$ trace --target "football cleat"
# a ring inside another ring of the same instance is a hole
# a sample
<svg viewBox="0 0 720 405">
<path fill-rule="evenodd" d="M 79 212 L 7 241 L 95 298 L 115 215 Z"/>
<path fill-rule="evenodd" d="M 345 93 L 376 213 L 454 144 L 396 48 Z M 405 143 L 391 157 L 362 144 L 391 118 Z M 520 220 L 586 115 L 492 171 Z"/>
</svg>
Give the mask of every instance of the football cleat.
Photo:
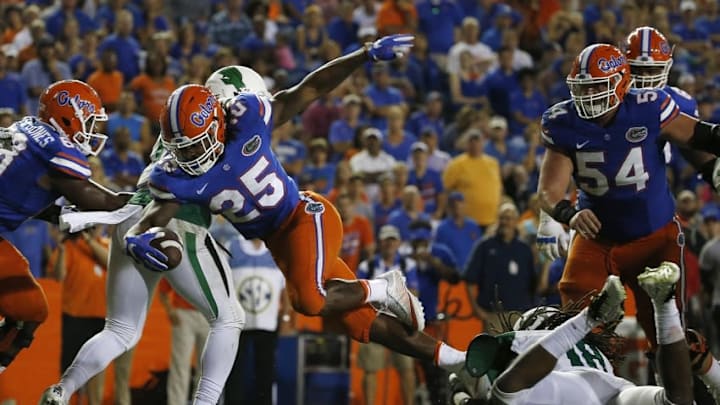
<svg viewBox="0 0 720 405">
<path fill-rule="evenodd" d="M 424 309 L 418 298 L 407 288 L 405 278 L 399 270 L 394 270 L 385 273 L 377 277 L 387 280 L 387 287 L 386 291 L 387 297 L 382 309 L 386 310 L 394 315 L 403 323 L 419 331 L 425 330 L 425 322 Z"/>
<path fill-rule="evenodd" d="M 599 294 L 593 297 L 588 308 L 588 317 L 592 320 L 601 323 L 606 323 L 620 320 L 624 315 L 623 303 L 626 297 L 625 289 L 618 276 L 610 275 L 607 279 L 603 288 Z"/>
<path fill-rule="evenodd" d="M 68 402 L 64 399 L 65 395 L 65 390 L 61 385 L 57 384 L 50 387 L 44 391 L 39 403 L 39 405 L 66 405 Z"/>
<path fill-rule="evenodd" d="M 680 277 L 680 269 L 674 262 L 665 261 L 655 268 L 646 267 L 645 271 L 638 276 L 639 285 L 644 289 L 653 302 L 666 302 L 674 296 L 675 290 L 675 285 Z"/>
</svg>

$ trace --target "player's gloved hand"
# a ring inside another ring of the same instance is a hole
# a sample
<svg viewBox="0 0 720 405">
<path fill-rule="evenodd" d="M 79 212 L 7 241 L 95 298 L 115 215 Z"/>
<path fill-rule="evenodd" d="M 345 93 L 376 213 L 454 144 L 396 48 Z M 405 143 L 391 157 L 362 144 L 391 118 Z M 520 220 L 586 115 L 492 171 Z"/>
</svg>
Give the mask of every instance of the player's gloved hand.
<svg viewBox="0 0 720 405">
<path fill-rule="evenodd" d="M 136 261 L 151 270 L 159 272 L 167 271 L 168 267 L 167 263 L 168 259 L 166 255 L 159 250 L 149 245 L 153 240 L 164 235 L 157 233 L 145 233 L 138 235 L 125 237 L 126 253 Z"/>
<path fill-rule="evenodd" d="M 540 215 L 536 241 L 537 247 L 541 254 L 549 260 L 555 260 L 566 255 L 570 239 L 568 234 L 560 223 L 556 221 L 548 214 L 544 211 L 540 209 Z"/>
<path fill-rule="evenodd" d="M 403 57 L 408 53 L 414 44 L 414 36 L 405 34 L 397 34 L 380 38 L 371 44 L 368 49 L 368 54 L 373 61 L 388 61 Z"/>
</svg>

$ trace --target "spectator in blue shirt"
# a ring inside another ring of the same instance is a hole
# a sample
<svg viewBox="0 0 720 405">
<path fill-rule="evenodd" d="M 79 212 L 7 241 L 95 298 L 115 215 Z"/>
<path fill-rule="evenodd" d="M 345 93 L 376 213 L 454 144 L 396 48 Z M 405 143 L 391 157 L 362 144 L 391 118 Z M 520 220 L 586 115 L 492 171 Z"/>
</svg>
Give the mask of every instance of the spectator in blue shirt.
<svg viewBox="0 0 720 405">
<path fill-rule="evenodd" d="M 415 44 L 409 57 L 408 58 L 412 64 L 419 66 L 421 70 L 425 85 L 422 91 L 444 91 L 446 86 L 446 81 L 444 73 L 434 59 L 430 57 L 428 50 L 428 43 L 425 35 L 416 32 L 415 37 Z"/>
<path fill-rule="evenodd" d="M 132 139 L 129 130 L 123 126 L 115 130 L 112 134 L 112 148 L 105 148 L 101 155 L 102 163 L 106 176 L 125 191 L 130 191 L 134 190 L 138 179 L 145 166 L 142 157 L 135 152 L 131 150 Z"/>
<path fill-rule="evenodd" d="M 672 27 L 672 31 L 682 39 L 682 46 L 694 54 L 700 56 L 705 52 L 709 43 L 709 35 L 702 27 L 702 25 L 696 22 L 696 12 L 697 6 L 694 0 L 684 0 L 680 3 L 681 21 Z"/>
<path fill-rule="evenodd" d="M 410 241 L 410 224 L 417 220 L 430 221 L 430 217 L 422 211 L 422 200 L 418 188 L 413 185 L 408 185 L 404 187 L 401 198 L 401 207 L 393 211 L 389 214 L 387 223 L 396 227 L 400 232 L 401 236 L 404 241 Z"/>
<path fill-rule="evenodd" d="M 420 135 L 420 141 L 427 145 L 428 149 L 428 168 L 436 171 L 442 173 L 452 158 L 449 153 L 439 149 L 439 140 L 438 134 L 432 126 L 421 129 Z M 412 168 L 412 160 L 409 163 L 409 168 Z"/>
<path fill-rule="evenodd" d="M 116 14 L 115 30 L 113 34 L 109 35 L 102 41 L 98 47 L 98 56 L 107 48 L 114 49 L 116 53 L 118 62 L 118 68 L 123 74 L 124 83 L 127 84 L 140 73 L 139 61 L 141 48 L 136 39 L 132 37 L 133 27 L 133 16 L 128 10 L 121 10 Z"/>
<path fill-rule="evenodd" d="M 510 121 L 510 136 L 521 135 L 524 131 L 526 126 L 532 122 L 539 121 L 541 116 L 548 106 L 548 101 L 539 89 L 537 81 L 537 76 L 534 70 L 530 68 L 525 68 L 518 71 L 517 76 L 520 85 L 520 89 L 515 91 L 510 97 L 511 112 L 512 118 Z"/>
<path fill-rule="evenodd" d="M 113 135 L 118 129 L 122 127 L 127 129 L 130 135 L 133 150 L 142 155 L 149 153 L 154 143 L 153 134 L 150 133 L 150 125 L 147 118 L 140 114 L 136 113 L 137 104 L 134 95 L 131 91 L 123 91 L 120 96 L 117 103 L 117 110 L 109 115 L 106 125 L 106 132 Z M 108 138 L 105 147 L 108 148 L 112 147 L 112 138 Z"/>
<path fill-rule="evenodd" d="M 225 9 L 212 16 L 210 22 L 210 33 L 214 43 L 233 49 L 237 48 L 248 35 L 252 32 L 250 19 L 243 10 L 243 0 L 228 0 Z"/>
<path fill-rule="evenodd" d="M 507 137 L 508 129 L 507 120 L 501 116 L 497 115 L 490 118 L 488 126 L 487 140 L 484 149 L 485 154 L 493 157 L 497 160 L 501 168 L 501 173 L 503 178 L 508 177 L 513 162 L 510 161 L 509 156 L 509 152 L 507 142 Z"/>
<path fill-rule="evenodd" d="M 428 39 L 429 50 L 430 54 L 444 57 L 454 42 L 457 34 L 457 30 L 462 22 L 463 13 L 459 6 L 452 0 L 426 0 L 419 2 L 416 6 L 418 17 L 419 30 L 425 34 Z"/>
<path fill-rule="evenodd" d="M 340 5 L 338 9 L 338 15 L 330 20 L 327 29 L 328 36 L 339 45 L 341 49 L 345 49 L 349 46 L 358 41 L 358 36 L 359 24 L 353 20 L 354 7 L 352 2 L 348 0 L 344 0 Z"/>
<path fill-rule="evenodd" d="M 134 28 L 137 29 L 145 26 L 143 11 L 135 4 L 131 1 L 125 0 L 112 0 L 98 7 L 95 17 L 95 21 L 99 26 L 98 28 L 104 29 L 107 33 L 111 31 L 115 25 L 116 18 L 119 11 L 126 10 L 132 14 L 134 23 Z"/>
<path fill-rule="evenodd" d="M 425 104 L 423 108 L 413 113 L 406 122 L 406 129 L 412 133 L 418 135 L 427 127 L 432 127 L 436 134 L 443 134 L 445 127 L 445 120 L 443 116 L 443 97 L 441 93 L 436 91 L 431 91 L 425 98 Z"/>
<path fill-rule="evenodd" d="M 334 121 L 331 124 L 328 137 L 333 154 L 331 160 L 335 162 L 344 159 L 348 150 L 353 146 L 356 132 L 365 122 L 361 119 L 362 107 L 362 101 L 360 97 L 354 94 L 347 94 L 342 100 L 341 118 Z"/>
<path fill-rule="evenodd" d="M 336 168 L 333 163 L 328 162 L 328 142 L 323 138 L 315 138 L 310 142 L 309 149 L 309 159 L 302 172 L 309 175 L 309 180 L 313 185 L 313 190 L 321 194 L 326 195 L 333 187 L 334 176 Z"/>
<path fill-rule="evenodd" d="M 24 85 L 28 92 L 29 97 L 28 102 L 28 112 L 32 115 L 37 115 L 38 109 L 39 97 L 46 88 L 53 82 L 72 78 L 69 67 L 66 63 L 59 60 L 56 55 L 56 51 L 53 39 L 45 34 L 36 44 L 37 54 L 38 57 L 27 62 L 22 68 L 21 75 Z"/>
<path fill-rule="evenodd" d="M 439 284 L 441 279 L 455 285 L 461 280 L 457 270 L 457 261 L 448 247 L 432 241 L 431 223 L 424 221 L 416 221 L 411 224 L 411 242 L 412 252 L 410 256 L 417 263 L 418 277 L 420 289 L 419 297 L 425 309 L 426 327 L 425 332 L 436 337 L 440 337 L 441 326 L 438 322 L 438 306 Z M 430 397 L 432 403 L 443 403 L 446 394 L 445 390 L 447 379 L 447 373 L 427 362 L 421 362 L 425 374 Z"/>
<path fill-rule="evenodd" d="M 7 70 L 7 55 L 8 49 L 0 50 L 0 108 L 7 109 L 11 109 L 14 114 L 21 116 L 27 114 L 27 91 L 20 76 Z"/>
<path fill-rule="evenodd" d="M 494 24 L 489 25 L 484 22 L 481 23 L 481 27 L 490 27 L 485 31 L 481 37 L 481 42 L 489 46 L 495 51 L 498 52 L 502 46 L 503 35 L 504 31 L 511 28 L 513 23 L 513 16 L 511 7 L 505 4 L 498 4 L 498 11 L 494 20 Z"/>
<path fill-rule="evenodd" d="M 482 237 L 483 232 L 476 222 L 466 215 L 464 197 L 461 192 L 456 191 L 449 193 L 448 200 L 448 215 L 445 219 L 441 221 L 436 231 L 435 241 L 448 247 L 453 253 L 459 265 L 462 266 L 466 263 L 470 253 L 476 241 Z"/>
<path fill-rule="evenodd" d="M 496 306 L 497 301 L 502 302 L 502 311 L 524 311 L 535 305 L 536 275 L 532 250 L 528 244 L 519 239 L 517 227 L 519 214 L 514 204 L 506 202 L 499 207 L 497 228 L 493 236 L 476 243 L 465 266 L 464 277 L 467 283 L 468 293 L 475 315 L 484 322 L 486 332 L 493 327 L 498 328 L 501 311 Z M 476 286 L 477 292 L 473 291 Z"/>
<path fill-rule="evenodd" d="M 408 108 L 403 95 L 400 90 L 394 87 L 390 86 L 390 79 L 389 66 L 385 63 L 375 63 L 372 68 L 372 82 L 366 88 L 364 92 L 365 98 L 365 104 L 371 117 L 370 121 L 370 125 L 378 129 L 383 130 L 387 128 L 387 117 L 391 106 L 398 106 L 406 113 Z"/>
<path fill-rule="evenodd" d="M 409 172 L 408 185 L 414 185 L 419 189 L 424 205 L 424 211 L 436 219 L 442 218 L 444 214 L 447 200 L 440 172 L 433 170 L 428 167 L 428 160 L 429 150 L 426 144 L 422 142 L 416 142 L 412 144 L 412 168 Z"/>
<path fill-rule="evenodd" d="M 415 135 L 405 130 L 405 112 L 400 106 L 392 106 L 387 109 L 387 120 L 388 124 L 387 129 L 384 133 L 383 150 L 393 157 L 396 160 L 402 162 L 407 161 L 410 155 L 410 147 L 416 140 Z"/>
<path fill-rule="evenodd" d="M 696 21 L 697 26 L 707 32 L 711 40 L 714 47 L 716 48 L 720 47 L 720 6 L 717 1 L 709 1 L 705 3 L 705 8 L 703 14 Z"/>
<path fill-rule="evenodd" d="M 379 196 L 373 204 L 373 221 L 375 232 L 378 232 L 381 227 L 387 224 L 390 215 L 394 210 L 402 208 L 401 201 L 397 196 L 397 188 L 392 173 L 388 172 L 380 176 L 378 180 L 379 188 Z"/>
<path fill-rule="evenodd" d="M 519 88 L 519 85 L 516 72 L 513 68 L 513 61 L 514 49 L 507 47 L 503 47 L 498 52 L 499 66 L 488 75 L 484 81 L 484 85 L 487 90 L 487 95 L 491 107 L 494 112 L 509 119 L 511 110 L 510 103 L 510 95 Z"/>
<path fill-rule="evenodd" d="M 77 20 L 81 35 L 82 35 L 90 31 L 94 31 L 98 28 L 96 23 L 86 14 L 77 7 L 78 0 L 61 0 L 59 7 L 55 12 L 49 15 L 46 19 L 46 31 L 57 39 L 61 33 L 66 20 L 72 18 Z"/>
</svg>

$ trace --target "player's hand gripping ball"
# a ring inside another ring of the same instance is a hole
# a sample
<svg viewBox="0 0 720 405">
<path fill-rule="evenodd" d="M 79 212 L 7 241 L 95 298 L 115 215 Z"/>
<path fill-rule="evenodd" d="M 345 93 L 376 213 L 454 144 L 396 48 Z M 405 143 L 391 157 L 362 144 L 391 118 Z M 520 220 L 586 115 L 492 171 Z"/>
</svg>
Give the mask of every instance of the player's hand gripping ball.
<svg viewBox="0 0 720 405">
<path fill-rule="evenodd" d="M 154 227 L 149 229 L 144 233 L 136 236 L 126 237 L 126 247 L 127 253 L 137 261 L 146 267 L 151 270 L 160 272 L 172 270 L 179 265 L 182 259 L 182 253 L 183 247 L 179 237 L 176 233 L 166 228 L 160 227 Z"/>
</svg>

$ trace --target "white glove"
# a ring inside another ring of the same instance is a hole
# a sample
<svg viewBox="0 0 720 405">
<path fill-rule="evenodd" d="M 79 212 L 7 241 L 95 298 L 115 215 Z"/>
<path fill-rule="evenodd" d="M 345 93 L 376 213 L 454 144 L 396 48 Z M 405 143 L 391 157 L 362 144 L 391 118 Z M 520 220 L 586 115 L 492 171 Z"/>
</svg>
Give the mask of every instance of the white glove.
<svg viewBox="0 0 720 405">
<path fill-rule="evenodd" d="M 556 221 L 548 214 L 544 211 L 540 209 L 540 215 L 536 241 L 538 249 L 543 256 L 552 261 L 557 259 L 567 254 L 570 239 L 568 234 L 560 223 Z"/>
</svg>

